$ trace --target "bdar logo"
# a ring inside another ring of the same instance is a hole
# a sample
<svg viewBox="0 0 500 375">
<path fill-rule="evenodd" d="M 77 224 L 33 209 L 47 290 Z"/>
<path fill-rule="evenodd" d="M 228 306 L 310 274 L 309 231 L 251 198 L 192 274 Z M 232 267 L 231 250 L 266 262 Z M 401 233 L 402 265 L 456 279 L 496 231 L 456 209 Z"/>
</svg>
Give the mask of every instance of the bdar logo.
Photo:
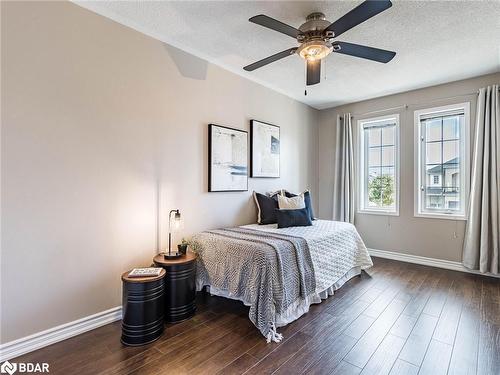
<svg viewBox="0 0 500 375">
<path fill-rule="evenodd" d="M 16 372 L 17 368 L 17 364 L 15 363 L 10 363 L 9 361 L 5 361 L 0 367 L 0 372 L 3 373 L 7 373 L 11 375 L 12 375 Z"/>
</svg>

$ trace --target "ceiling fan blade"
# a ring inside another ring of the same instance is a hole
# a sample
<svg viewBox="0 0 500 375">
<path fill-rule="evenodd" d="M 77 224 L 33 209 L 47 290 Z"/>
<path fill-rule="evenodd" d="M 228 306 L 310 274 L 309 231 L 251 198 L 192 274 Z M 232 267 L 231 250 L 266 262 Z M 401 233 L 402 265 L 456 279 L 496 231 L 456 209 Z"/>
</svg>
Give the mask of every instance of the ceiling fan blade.
<svg viewBox="0 0 500 375">
<path fill-rule="evenodd" d="M 328 26 L 325 30 L 333 32 L 336 38 L 348 30 L 367 20 L 392 6 L 391 0 L 367 0 Z"/>
<path fill-rule="evenodd" d="M 340 42 L 333 42 L 333 52 L 339 53 L 343 54 L 357 57 L 371 60 L 383 63 L 387 63 L 393 59 L 396 54 L 396 52 L 375 48 L 346 42 Z"/>
<path fill-rule="evenodd" d="M 262 14 L 250 18 L 249 21 L 271 29 L 282 33 L 290 36 L 296 39 L 299 33 L 299 30 L 282 22 Z"/>
<path fill-rule="evenodd" d="M 281 52 L 280 52 L 268 57 L 246 66 L 243 69 L 247 71 L 252 71 L 259 68 L 276 61 L 283 58 L 291 55 L 295 53 L 297 49 L 298 48 L 294 47 Z"/>
<path fill-rule="evenodd" d="M 307 69 L 306 82 L 307 86 L 317 84 L 320 82 L 321 66 L 321 60 L 319 59 L 317 60 L 308 60 L 306 61 Z"/>
</svg>

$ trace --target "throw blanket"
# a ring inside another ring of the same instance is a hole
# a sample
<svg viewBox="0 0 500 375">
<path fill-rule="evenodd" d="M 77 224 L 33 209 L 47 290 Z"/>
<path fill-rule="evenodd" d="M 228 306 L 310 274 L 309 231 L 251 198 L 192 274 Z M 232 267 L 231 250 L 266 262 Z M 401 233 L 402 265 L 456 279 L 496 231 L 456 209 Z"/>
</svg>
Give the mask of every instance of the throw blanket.
<svg viewBox="0 0 500 375">
<path fill-rule="evenodd" d="M 208 284 L 215 294 L 243 301 L 245 305 L 250 306 L 249 318 L 266 338 L 268 342 L 272 341 L 279 342 L 283 337 L 276 332 L 276 327 L 287 324 L 308 311 L 310 304 L 321 301 L 315 292 L 316 289 L 313 266 L 307 242 L 303 238 L 271 233 L 265 233 L 245 228 L 231 228 L 203 232 L 194 236 L 190 242 L 191 246 L 199 255 L 197 274 L 197 290 Z"/>
<path fill-rule="evenodd" d="M 354 225 L 344 222 L 325 220 L 319 220 L 314 221 L 312 226 L 302 227 L 293 227 L 278 229 L 276 224 L 263 225 L 253 224 L 244 226 L 244 228 L 256 230 L 260 232 L 280 233 L 280 234 L 303 238 L 308 243 L 314 267 L 317 293 L 322 293 L 321 298 L 325 298 L 329 295 L 333 294 L 333 290 L 323 293 L 326 290 L 336 283 L 353 268 L 357 268 L 359 270 L 368 268 L 373 265 L 365 244 L 358 233 Z M 342 285 L 338 285 L 335 290 Z"/>
</svg>

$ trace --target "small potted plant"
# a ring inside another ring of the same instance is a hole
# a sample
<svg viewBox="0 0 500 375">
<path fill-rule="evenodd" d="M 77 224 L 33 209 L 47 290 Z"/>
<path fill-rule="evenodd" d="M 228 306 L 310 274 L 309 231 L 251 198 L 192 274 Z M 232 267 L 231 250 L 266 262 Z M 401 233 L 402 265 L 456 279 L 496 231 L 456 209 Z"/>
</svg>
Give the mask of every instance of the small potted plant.
<svg viewBox="0 0 500 375">
<path fill-rule="evenodd" d="M 182 244 L 178 244 L 178 249 L 179 253 L 185 255 L 187 251 L 188 243 L 183 237 L 181 243 Z"/>
</svg>

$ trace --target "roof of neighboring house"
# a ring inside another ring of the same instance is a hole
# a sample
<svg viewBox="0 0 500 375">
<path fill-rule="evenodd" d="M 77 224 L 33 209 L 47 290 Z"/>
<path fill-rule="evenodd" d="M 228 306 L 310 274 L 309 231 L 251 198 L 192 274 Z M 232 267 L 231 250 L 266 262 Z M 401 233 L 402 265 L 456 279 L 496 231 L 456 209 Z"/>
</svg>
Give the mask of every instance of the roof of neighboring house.
<svg viewBox="0 0 500 375">
<path fill-rule="evenodd" d="M 458 198 L 459 192 L 457 188 L 444 188 L 444 189 L 440 187 L 426 187 L 426 195 L 431 196 L 431 195 L 444 196 L 444 195 L 449 196 L 457 196 Z"/>
<path fill-rule="evenodd" d="M 427 171 L 427 174 L 441 174 L 442 172 L 442 166 L 445 170 L 446 169 L 456 168 L 458 164 L 459 160 L 458 156 L 454 158 L 449 160 L 443 164 L 442 165 L 438 165 L 432 168 Z"/>
</svg>

